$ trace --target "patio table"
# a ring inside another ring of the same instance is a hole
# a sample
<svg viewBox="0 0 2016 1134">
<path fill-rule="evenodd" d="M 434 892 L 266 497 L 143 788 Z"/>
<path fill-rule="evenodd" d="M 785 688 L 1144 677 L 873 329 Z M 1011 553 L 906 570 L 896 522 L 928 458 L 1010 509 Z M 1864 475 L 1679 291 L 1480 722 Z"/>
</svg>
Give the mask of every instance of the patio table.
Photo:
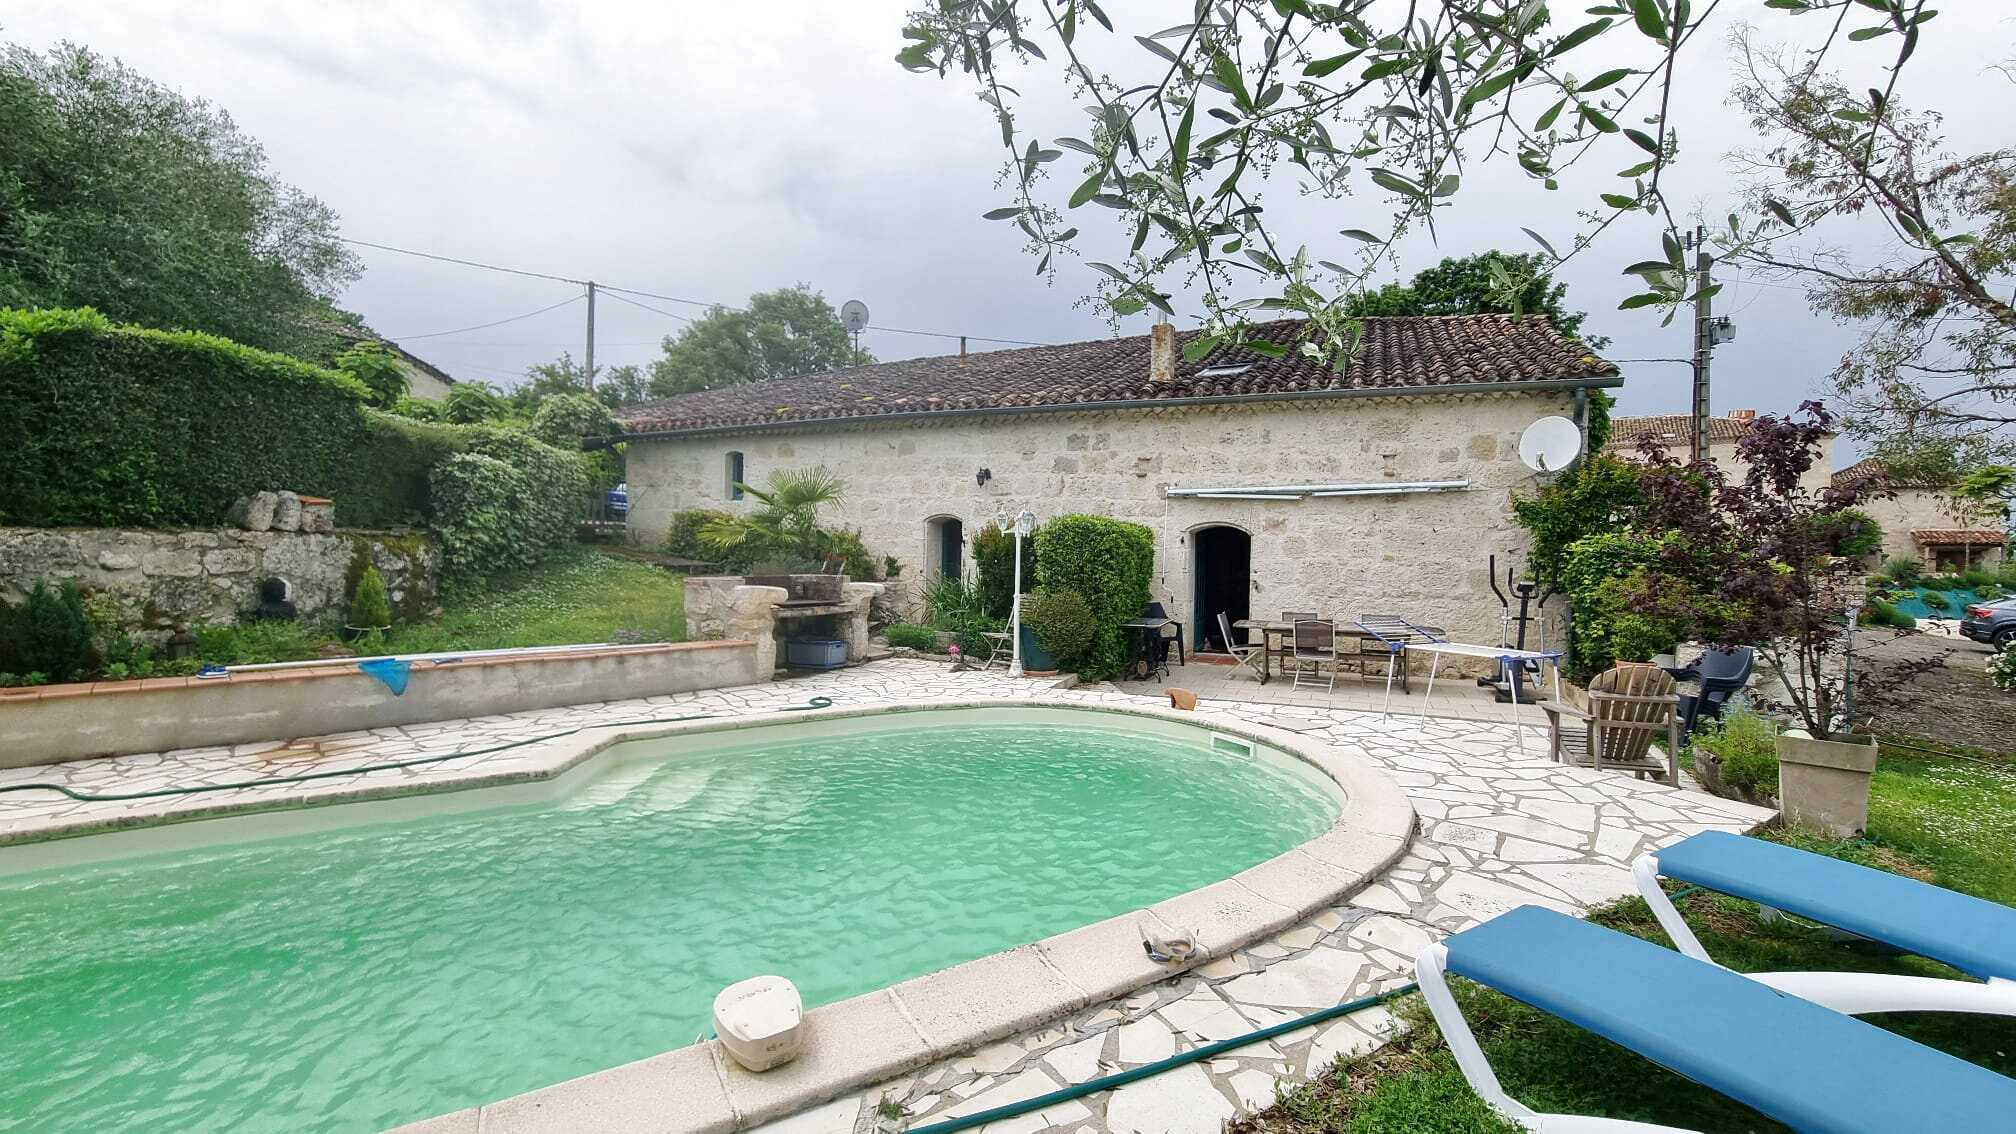
<svg viewBox="0 0 2016 1134">
<path fill-rule="evenodd" d="M 1561 652 L 1522 650 L 1510 647 L 1454 642 L 1422 642 L 1409 644 L 1407 649 L 1425 651 L 1434 655 L 1420 716 L 1425 719 L 1428 699 L 1432 697 L 1433 686 L 1441 655 L 1447 654 L 1497 660 L 1502 666 L 1540 660 L 1550 665 L 1553 671 L 1554 699 L 1558 702 L 1562 700 L 1560 669 Z M 1517 719 L 1517 681 L 1511 683 L 1515 735 L 1522 758 L 1524 754 L 1523 729 Z M 1390 688 L 1387 700 L 1390 708 Z"/>
<path fill-rule="evenodd" d="M 1135 638 L 1136 659 L 1149 656 L 1155 648 L 1155 639 L 1159 638 L 1164 630 L 1173 627 L 1179 665 L 1187 664 L 1183 627 L 1181 622 L 1171 617 L 1145 616 L 1120 623 L 1122 630 Z M 1150 660 L 1151 674 L 1157 667 L 1166 673 L 1166 659 L 1159 668 Z"/>
<path fill-rule="evenodd" d="M 1273 671 L 1273 659 L 1277 654 L 1284 658 L 1288 656 L 1287 638 L 1293 636 L 1294 622 L 1271 620 L 1242 619 L 1232 623 L 1233 629 L 1241 631 L 1261 630 L 1263 641 L 1263 663 L 1259 682 L 1264 685 Z M 1376 640 L 1379 636 L 1353 623 L 1338 622 L 1334 627 L 1334 634 L 1337 639 Z M 1277 649 L 1274 644 L 1276 636 L 1283 638 L 1283 644 Z M 1402 683 L 1405 692 L 1405 675 L 1403 666 Z"/>
</svg>

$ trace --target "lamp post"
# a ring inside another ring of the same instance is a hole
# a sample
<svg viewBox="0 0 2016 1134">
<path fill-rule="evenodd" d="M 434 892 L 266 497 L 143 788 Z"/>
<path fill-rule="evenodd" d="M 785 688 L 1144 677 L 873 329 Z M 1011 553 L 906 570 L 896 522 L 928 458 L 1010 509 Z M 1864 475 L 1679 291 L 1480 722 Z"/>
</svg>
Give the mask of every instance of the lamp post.
<svg viewBox="0 0 2016 1134">
<path fill-rule="evenodd" d="M 1024 508 L 1015 518 L 1013 530 L 1015 538 L 1013 579 L 1014 579 L 1011 612 L 1012 658 L 1008 673 L 1012 679 L 1024 676 L 1020 637 L 1021 565 L 1023 541 L 1033 530 L 1035 519 L 1033 512 Z"/>
</svg>

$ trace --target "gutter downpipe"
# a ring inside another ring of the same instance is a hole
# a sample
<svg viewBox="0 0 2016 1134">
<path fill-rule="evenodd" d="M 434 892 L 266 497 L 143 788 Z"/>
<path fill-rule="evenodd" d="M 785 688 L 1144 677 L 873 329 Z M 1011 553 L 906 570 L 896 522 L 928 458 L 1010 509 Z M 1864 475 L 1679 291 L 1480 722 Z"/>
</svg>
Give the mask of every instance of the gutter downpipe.
<svg viewBox="0 0 2016 1134">
<path fill-rule="evenodd" d="M 1443 395 L 1557 392 L 1565 387 L 1579 391 L 1620 387 L 1625 379 L 1620 375 L 1592 377 L 1533 379 L 1510 382 L 1481 382 L 1398 388 L 1380 387 L 1195 397 L 1126 399 L 1044 405 L 921 410 L 798 419 L 650 431 L 587 439 L 584 448 L 601 448 L 637 440 L 673 439 L 810 426 L 984 416 L 1020 416 L 1036 414 L 1131 410 L 1363 398 L 1396 398 Z"/>
</svg>

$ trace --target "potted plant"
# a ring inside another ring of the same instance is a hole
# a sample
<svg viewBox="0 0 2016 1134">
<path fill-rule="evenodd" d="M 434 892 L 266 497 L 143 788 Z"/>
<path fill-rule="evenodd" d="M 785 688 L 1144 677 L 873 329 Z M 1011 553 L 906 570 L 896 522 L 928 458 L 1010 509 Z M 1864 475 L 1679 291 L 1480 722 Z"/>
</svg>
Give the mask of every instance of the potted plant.
<svg viewBox="0 0 2016 1134">
<path fill-rule="evenodd" d="M 1650 616 L 1672 615 L 1697 639 L 1714 646 L 1755 645 L 1772 673 L 1753 700 L 1796 724 L 1778 735 L 1779 797 L 1787 821 L 1845 838 L 1866 826 L 1869 787 L 1878 754 L 1875 739 L 1859 730 L 1873 710 L 1892 700 L 1906 683 L 1941 664 L 1938 658 L 1899 662 L 1864 674 L 1856 668 L 1851 621 L 1867 600 L 1867 583 L 1853 556 L 1866 550 L 1863 526 L 1843 516 L 1858 500 L 1858 489 L 1804 490 L 1800 480 L 1814 463 L 1833 420 L 1817 403 L 1806 403 L 1804 420 L 1759 416 L 1738 446 L 1739 480 L 1714 461 L 1684 466 L 1655 448 L 1649 455 L 1644 484 L 1646 507 L 1642 521 L 1661 549 L 1638 596 L 1640 611 Z"/>
<path fill-rule="evenodd" d="M 1088 602 L 1075 591 L 1037 592 L 1022 599 L 1021 644 L 1025 671 L 1052 672 L 1080 659 L 1091 645 L 1097 627 Z"/>
<path fill-rule="evenodd" d="M 350 599 L 348 620 L 340 633 L 345 642 L 354 642 L 368 634 L 385 632 L 391 628 L 393 619 L 388 593 L 381 575 L 375 566 L 367 566 L 359 576 Z"/>
</svg>

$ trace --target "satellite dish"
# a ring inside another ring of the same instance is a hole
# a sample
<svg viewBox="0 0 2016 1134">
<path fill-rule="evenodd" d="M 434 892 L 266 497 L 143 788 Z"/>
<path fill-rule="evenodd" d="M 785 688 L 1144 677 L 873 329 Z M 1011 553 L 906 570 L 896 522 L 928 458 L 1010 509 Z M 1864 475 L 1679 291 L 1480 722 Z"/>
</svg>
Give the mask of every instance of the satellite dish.
<svg viewBox="0 0 2016 1134">
<path fill-rule="evenodd" d="M 858 300 L 847 300 L 840 310 L 841 319 L 846 330 L 851 333 L 858 334 L 868 326 L 870 313 L 866 305 Z"/>
<path fill-rule="evenodd" d="M 1527 467 L 1542 473 L 1559 472 L 1575 460 L 1583 448 L 1580 428 L 1570 419 L 1559 416 L 1548 416 L 1535 421 L 1523 431 L 1519 444 L 1520 459 Z"/>
</svg>

